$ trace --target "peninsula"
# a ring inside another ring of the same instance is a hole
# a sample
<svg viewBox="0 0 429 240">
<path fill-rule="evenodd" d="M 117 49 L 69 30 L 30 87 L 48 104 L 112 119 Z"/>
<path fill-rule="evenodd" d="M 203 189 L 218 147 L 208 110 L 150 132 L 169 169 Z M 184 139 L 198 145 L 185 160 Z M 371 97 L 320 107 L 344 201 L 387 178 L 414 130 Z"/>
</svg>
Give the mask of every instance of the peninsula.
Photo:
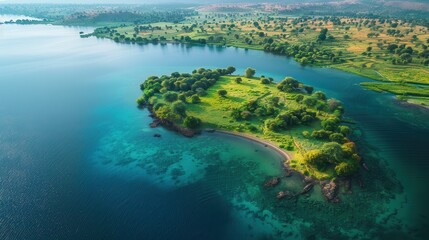
<svg viewBox="0 0 429 240">
<path fill-rule="evenodd" d="M 225 69 L 210 70 L 202 68 L 195 70 L 191 73 L 181 73 L 175 72 L 168 76 L 151 76 L 140 86 L 143 93 L 137 100 L 139 106 L 148 108 L 154 118 L 153 127 L 160 125 L 179 132 L 190 137 L 203 130 L 228 132 L 262 142 L 284 152 L 291 157 L 285 159 L 285 166 L 289 169 L 294 170 L 314 180 L 324 180 L 331 181 L 337 178 L 343 178 L 350 177 L 358 171 L 361 159 L 357 153 L 356 146 L 348 137 L 351 132 L 350 128 L 343 123 L 342 119 L 343 107 L 338 100 L 328 98 L 323 92 L 314 91 L 313 87 L 305 85 L 291 77 L 287 77 L 279 83 L 275 83 L 273 79 L 265 76 L 255 77 L 256 70 L 250 68 L 246 69 L 244 76 L 232 75 L 236 70 L 233 66 Z"/>
</svg>

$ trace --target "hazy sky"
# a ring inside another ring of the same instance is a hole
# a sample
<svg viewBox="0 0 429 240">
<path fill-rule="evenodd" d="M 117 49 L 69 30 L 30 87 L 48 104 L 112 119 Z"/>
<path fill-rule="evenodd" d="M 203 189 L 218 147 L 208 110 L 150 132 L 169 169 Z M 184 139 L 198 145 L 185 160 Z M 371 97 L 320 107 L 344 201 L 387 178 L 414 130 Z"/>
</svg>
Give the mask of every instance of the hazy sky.
<svg viewBox="0 0 429 240">
<path fill-rule="evenodd" d="M 221 0 L 0 0 L 0 3 L 80 3 L 78 4 L 85 3 L 212 3 L 225 2 L 229 3 L 238 2 L 282 2 L 295 1 L 293 0 L 282 0 L 278 1 L 274 0 Z M 313 0 L 306 0 L 309 1 L 315 1 Z"/>
</svg>

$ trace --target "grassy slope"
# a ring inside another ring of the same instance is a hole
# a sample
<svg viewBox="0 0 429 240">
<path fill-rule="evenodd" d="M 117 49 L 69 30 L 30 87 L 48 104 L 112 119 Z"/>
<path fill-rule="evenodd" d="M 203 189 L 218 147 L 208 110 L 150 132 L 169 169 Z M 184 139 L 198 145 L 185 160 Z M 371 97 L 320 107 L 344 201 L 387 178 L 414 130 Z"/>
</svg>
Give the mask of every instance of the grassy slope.
<svg viewBox="0 0 429 240">
<path fill-rule="evenodd" d="M 307 131 L 311 132 L 315 129 L 321 129 L 320 120 L 328 117 L 333 115 L 323 112 L 319 112 L 318 116 L 319 120 L 311 125 L 306 125 L 295 127 L 287 131 L 277 132 L 267 131 L 264 127 L 264 122 L 265 118 L 253 119 L 246 121 L 236 121 L 229 115 L 232 109 L 240 106 L 247 101 L 251 99 L 257 99 L 263 100 L 272 96 L 278 96 L 285 105 L 280 110 L 295 109 L 303 106 L 294 100 L 294 94 L 281 92 L 277 89 L 275 84 L 264 85 L 257 79 L 252 79 L 241 77 L 244 81 L 240 84 L 234 83 L 235 76 L 224 76 L 219 79 L 216 84 L 207 90 L 208 94 L 201 98 L 201 103 L 195 104 L 187 103 L 187 115 L 198 117 L 203 121 L 203 128 L 213 128 L 230 131 L 236 131 L 246 133 L 271 142 L 282 148 L 294 153 L 298 152 L 295 144 L 298 144 L 304 151 L 319 148 L 324 142 L 313 139 L 304 138 L 302 132 Z M 327 169 L 324 173 L 308 166 L 298 154 L 292 154 L 296 156 L 290 163 L 293 168 L 303 173 L 308 172 L 309 175 L 319 179 L 325 179 L 332 178 L 333 174 L 333 169 Z M 216 93 L 220 89 L 224 89 L 228 92 L 227 97 L 221 97 Z M 249 131 L 245 126 L 251 124 L 259 130 L 253 132 Z M 163 101 L 159 95 L 158 103 Z"/>
</svg>

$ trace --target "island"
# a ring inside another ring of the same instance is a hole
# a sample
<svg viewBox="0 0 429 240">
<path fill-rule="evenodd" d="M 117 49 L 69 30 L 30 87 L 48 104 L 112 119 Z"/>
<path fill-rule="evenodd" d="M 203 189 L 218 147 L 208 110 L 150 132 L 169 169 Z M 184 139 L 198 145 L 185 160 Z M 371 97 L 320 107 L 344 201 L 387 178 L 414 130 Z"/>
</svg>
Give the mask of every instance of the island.
<svg viewBox="0 0 429 240">
<path fill-rule="evenodd" d="M 276 84 L 273 78 L 264 76 L 256 77 L 256 69 L 246 68 L 244 76 L 233 75 L 237 68 L 231 66 L 224 69 L 211 70 L 202 68 L 195 70 L 191 73 L 181 73 L 175 72 L 170 75 L 148 77 L 140 86 L 143 93 L 137 100 L 139 107 L 148 109 L 154 119 L 150 127 L 162 126 L 178 132 L 187 137 L 191 137 L 203 131 L 210 132 L 216 131 L 247 138 L 259 142 L 280 152 L 284 157 L 284 166 L 288 176 L 294 172 L 302 174 L 307 184 L 302 192 L 307 192 L 316 183 L 322 184 L 322 191 L 329 201 L 338 202 L 336 180 L 340 179 L 349 181 L 351 177 L 359 171 L 360 165 L 364 163 L 358 153 L 355 143 L 348 138 L 352 131 L 342 117 L 344 110 L 342 104 L 337 100 L 327 97 L 322 91 L 314 91 L 313 87 L 305 85 L 292 77 L 288 77 Z M 263 184 L 267 187 L 274 186 L 279 182 L 277 177 Z M 279 192 L 278 198 L 285 197 L 284 192 Z M 161 137 L 158 133 L 155 137 Z"/>
</svg>

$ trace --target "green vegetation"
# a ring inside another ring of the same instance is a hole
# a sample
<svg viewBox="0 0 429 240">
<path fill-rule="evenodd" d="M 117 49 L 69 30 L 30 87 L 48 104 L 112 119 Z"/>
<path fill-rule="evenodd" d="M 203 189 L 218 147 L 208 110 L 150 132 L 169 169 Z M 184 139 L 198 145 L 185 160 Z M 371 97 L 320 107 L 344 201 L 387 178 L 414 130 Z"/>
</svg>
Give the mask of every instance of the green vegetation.
<svg viewBox="0 0 429 240">
<path fill-rule="evenodd" d="M 97 29 L 93 35 L 103 38 L 110 38 L 117 42 L 134 43 L 141 44 L 165 42 L 175 42 L 193 44 L 207 44 L 222 45 L 261 50 L 294 58 L 303 65 L 310 64 L 320 66 L 328 66 L 381 81 L 397 83 L 416 83 L 429 85 L 429 51 L 428 47 L 429 31 L 426 26 L 417 25 L 415 21 L 380 17 L 365 18 L 328 16 L 324 17 L 288 17 L 280 15 L 274 16 L 261 13 L 213 13 L 205 12 L 193 17 L 189 17 L 179 23 L 169 23 L 165 22 L 113 28 L 106 27 Z M 251 77 L 255 74 L 249 69 L 245 72 L 245 77 Z M 426 90 L 429 86 L 421 86 Z"/>
<path fill-rule="evenodd" d="M 194 129 L 212 128 L 221 130 L 241 132 L 270 142 L 294 154 L 289 163 L 291 167 L 304 174 L 319 179 L 330 179 L 354 174 L 358 169 L 360 158 L 357 153 L 354 143 L 349 140 L 350 128 L 342 124 L 342 117 L 343 108 L 340 102 L 334 99 L 328 99 L 325 94 L 319 91 L 314 92 L 312 87 L 304 85 L 295 79 L 288 77 L 276 85 L 272 79 L 240 76 L 233 76 L 235 68 L 230 67 L 226 69 L 209 70 L 201 68 L 189 74 L 173 73 L 169 76 L 151 76 L 141 85 L 142 95 L 137 101 L 139 105 L 146 106 L 162 121 L 174 124 L 178 126 Z"/>
<path fill-rule="evenodd" d="M 412 83 L 423 84 L 422 89 L 429 89 L 429 22 L 426 17 L 427 13 L 411 4 L 409 9 L 394 8 L 378 3 L 366 4 L 362 3 L 354 4 L 314 6 L 310 4 L 289 6 L 280 4 L 269 5 L 251 5 L 201 6 L 194 8 L 190 5 L 73 5 L 0 5 L 0 12 L 14 14 L 24 14 L 42 19 L 42 21 L 18 20 L 18 24 L 28 24 L 49 23 L 67 25 L 81 25 L 102 26 L 90 34 L 81 34 L 82 37 L 96 36 L 102 38 L 109 38 L 119 43 L 154 44 L 170 42 L 189 44 L 206 44 L 228 46 L 260 50 L 291 57 L 303 65 L 327 66 L 385 82 L 393 83 L 392 89 L 400 87 L 397 83 Z M 421 103 L 429 101 L 427 96 L 419 95 Z M 417 102 L 400 94 L 400 98 L 413 103 Z M 341 14 L 331 12 L 332 7 L 341 9 Z M 361 14 L 371 9 L 371 15 Z M 377 10 L 373 9 L 375 5 L 381 4 Z M 251 77 L 251 71 L 245 75 Z M 319 14 L 314 17 L 314 11 Z"/>
</svg>

